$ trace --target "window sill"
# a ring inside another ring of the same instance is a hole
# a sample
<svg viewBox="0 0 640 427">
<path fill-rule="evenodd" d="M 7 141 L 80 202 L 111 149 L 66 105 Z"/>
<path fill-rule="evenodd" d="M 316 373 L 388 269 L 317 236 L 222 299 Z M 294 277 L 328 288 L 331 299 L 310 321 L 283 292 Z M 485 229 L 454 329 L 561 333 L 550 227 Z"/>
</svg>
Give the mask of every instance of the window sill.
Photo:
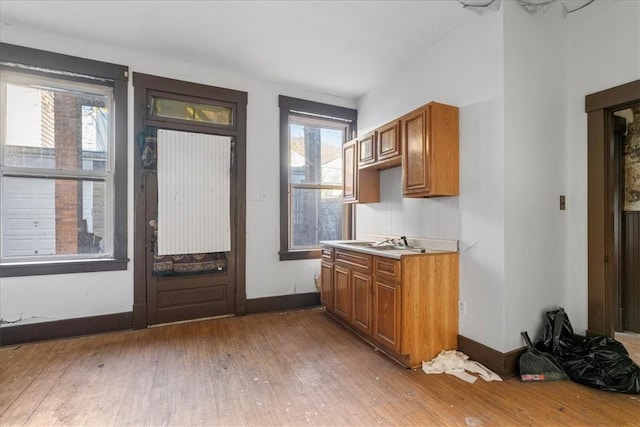
<svg viewBox="0 0 640 427">
<path fill-rule="evenodd" d="M 69 261 L 37 262 L 5 263 L 0 263 L 0 277 L 34 276 L 39 275 L 63 274 L 76 273 L 126 270 L 128 265 L 129 259 L 106 259 L 102 260 L 73 260 Z"/>
<path fill-rule="evenodd" d="M 279 260 L 282 261 L 294 260 L 315 259 L 320 259 L 321 255 L 321 249 L 316 249 L 312 250 L 290 251 L 279 251 Z"/>
</svg>

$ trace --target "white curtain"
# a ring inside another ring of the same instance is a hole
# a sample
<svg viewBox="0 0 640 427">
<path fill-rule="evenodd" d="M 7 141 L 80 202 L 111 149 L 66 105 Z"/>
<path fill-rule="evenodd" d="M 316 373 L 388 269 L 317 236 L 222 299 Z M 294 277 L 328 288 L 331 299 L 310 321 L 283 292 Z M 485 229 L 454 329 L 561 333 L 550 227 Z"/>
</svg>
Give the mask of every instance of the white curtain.
<svg viewBox="0 0 640 427">
<path fill-rule="evenodd" d="M 231 138 L 220 136 L 165 130 L 159 129 L 157 136 L 158 220 L 158 255 L 192 254 L 229 251 L 231 247 L 230 226 L 230 186 Z"/>
</svg>

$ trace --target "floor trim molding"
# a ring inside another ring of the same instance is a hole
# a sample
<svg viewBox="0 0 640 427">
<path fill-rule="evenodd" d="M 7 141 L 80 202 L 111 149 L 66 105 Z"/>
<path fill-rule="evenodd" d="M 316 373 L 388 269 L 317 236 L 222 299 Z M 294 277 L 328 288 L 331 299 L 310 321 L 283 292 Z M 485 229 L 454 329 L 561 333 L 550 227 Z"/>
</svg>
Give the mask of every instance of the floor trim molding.
<svg viewBox="0 0 640 427">
<path fill-rule="evenodd" d="M 73 337 L 98 333 L 122 330 L 131 329 L 132 325 L 132 312 L 119 313 L 79 318 L 68 319 L 46 322 L 25 324 L 12 326 L 7 326 L 0 328 L 0 346 L 13 345 L 39 341 Z"/>
<path fill-rule="evenodd" d="M 320 305 L 320 294 L 316 292 L 309 293 L 296 294 L 259 298 L 251 299 L 247 299 L 247 314 L 261 313 L 266 312 L 285 310 L 299 309 L 312 307 Z"/>
<path fill-rule="evenodd" d="M 460 335 L 458 335 L 458 350 L 468 355 L 470 359 L 479 362 L 505 379 L 519 375 L 519 368 L 518 363 L 520 356 L 526 351 L 526 347 L 516 349 L 506 353 L 500 352 L 482 344 Z"/>
</svg>

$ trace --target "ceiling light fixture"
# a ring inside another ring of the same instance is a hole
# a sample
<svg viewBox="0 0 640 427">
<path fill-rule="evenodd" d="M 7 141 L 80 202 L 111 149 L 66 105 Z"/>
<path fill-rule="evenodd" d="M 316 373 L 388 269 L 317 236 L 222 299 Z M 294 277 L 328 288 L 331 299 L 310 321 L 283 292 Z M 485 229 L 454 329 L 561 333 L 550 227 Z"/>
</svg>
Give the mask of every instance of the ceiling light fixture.
<svg viewBox="0 0 640 427">
<path fill-rule="evenodd" d="M 561 2 L 563 9 L 563 15 L 574 12 L 583 8 L 594 2 L 596 0 L 513 0 L 518 3 L 531 14 L 540 13 L 545 13 L 550 6 L 557 1 Z M 481 15 L 485 13 L 487 10 L 496 11 L 499 9 L 501 0 L 458 0 L 458 2 L 462 4 L 464 8 L 471 10 Z"/>
<path fill-rule="evenodd" d="M 482 16 L 487 10 L 496 11 L 500 8 L 500 0 L 458 0 L 458 2 L 462 4 L 464 9 L 468 9 Z"/>
</svg>

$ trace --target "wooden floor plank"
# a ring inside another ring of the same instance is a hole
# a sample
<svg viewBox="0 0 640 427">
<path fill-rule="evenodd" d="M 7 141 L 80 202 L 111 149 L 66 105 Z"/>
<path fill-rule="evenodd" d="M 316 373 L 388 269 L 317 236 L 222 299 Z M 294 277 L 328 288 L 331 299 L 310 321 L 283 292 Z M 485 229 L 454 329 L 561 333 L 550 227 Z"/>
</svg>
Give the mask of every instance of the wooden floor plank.
<svg viewBox="0 0 640 427">
<path fill-rule="evenodd" d="M 199 426 L 399 425 L 434 426 L 500 425 L 515 426 L 636 426 L 640 424 L 640 397 L 603 392 L 570 382 L 522 383 L 517 379 L 487 383 L 480 379 L 470 384 L 448 375 L 427 375 L 419 370 L 404 369 L 354 336 L 319 309 L 312 309 L 203 321 L 12 347 L 0 348 L 0 426 Z"/>
</svg>

